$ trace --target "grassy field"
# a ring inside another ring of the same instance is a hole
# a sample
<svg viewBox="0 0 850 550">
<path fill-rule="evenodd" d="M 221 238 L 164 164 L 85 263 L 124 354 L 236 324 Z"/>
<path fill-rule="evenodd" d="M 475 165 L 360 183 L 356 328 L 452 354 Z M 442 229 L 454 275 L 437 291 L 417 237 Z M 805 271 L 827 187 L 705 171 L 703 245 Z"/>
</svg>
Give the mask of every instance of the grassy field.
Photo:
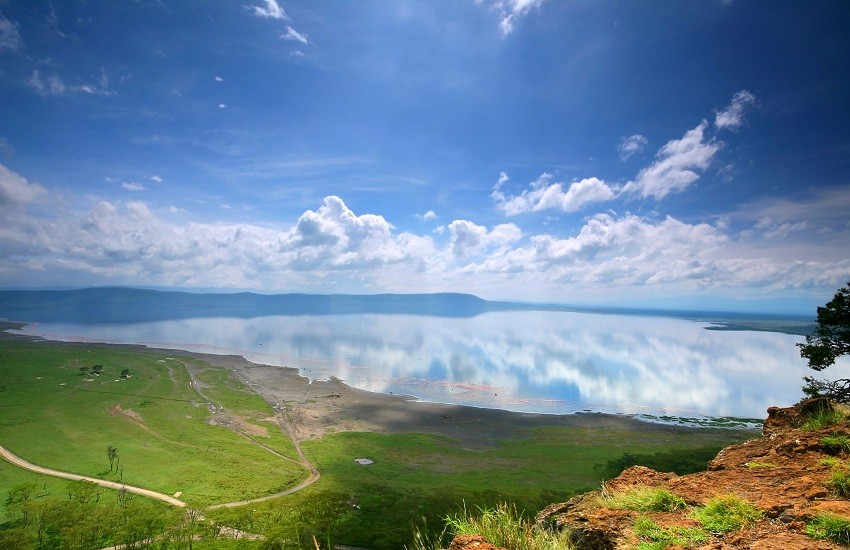
<svg viewBox="0 0 850 550">
<path fill-rule="evenodd" d="M 27 342 L 0 340 L 0 443 L 27 460 L 47 467 L 125 482 L 169 494 L 182 493 L 180 498 L 197 507 L 266 495 L 294 485 L 306 477 L 307 471 L 271 452 L 295 458 L 295 447 L 272 420 L 275 412 L 257 393 L 231 377 L 229 372 L 174 353 L 95 345 Z M 524 440 L 506 440 L 488 449 L 469 449 L 453 438 L 419 434 L 336 433 L 301 445 L 321 474 L 320 480 L 301 492 L 254 505 L 204 512 L 208 517 L 230 526 L 265 535 L 278 547 L 311 548 L 314 535 L 325 548 L 329 542 L 376 549 L 396 549 L 410 543 L 417 527 L 440 533 L 443 518 L 462 509 L 511 502 L 531 516 L 544 506 L 598 486 L 616 460 L 652 463 L 653 457 L 664 457 L 663 465 L 684 465 L 692 454 L 709 452 L 753 436 L 752 432 L 712 429 L 688 430 L 671 426 L 644 424 L 638 429 L 544 428 L 529 430 Z M 37 498 L 67 496 L 67 482 L 33 474 L 0 461 L 0 522 L 9 518 L 3 502 L 10 489 L 26 481 L 37 484 Z M 118 449 L 121 466 L 110 472 L 106 449 L 111 445 Z M 210 422 L 212 418 L 233 422 L 246 436 Z M 194 548 L 223 548 L 225 543 L 196 541 Z M 233 548 L 260 547 L 260 543 L 243 541 L 228 543 Z M 94 364 L 104 367 L 99 377 L 89 374 Z M 374 463 L 362 467 L 355 458 L 368 458 Z M 208 401 L 215 405 L 216 415 L 210 413 Z"/>
<path fill-rule="evenodd" d="M 684 430 L 657 425 L 644 430 L 602 431 L 596 428 L 544 428 L 533 430 L 525 441 L 506 441 L 490 450 L 468 450 L 451 438 L 417 434 L 384 435 L 368 433 L 338 433 L 302 445 L 311 460 L 323 474 L 321 479 L 303 492 L 246 509 L 215 512 L 214 517 L 247 530 L 255 529 L 281 541 L 298 541 L 304 549 L 310 546 L 308 537 L 315 535 L 321 541 L 367 548 L 393 549 L 410 543 L 417 528 L 429 530 L 436 536 L 443 530 L 443 518 L 466 507 L 471 510 L 508 501 L 531 517 L 547 505 L 599 487 L 608 462 L 625 454 L 647 458 L 676 455 L 686 464 L 692 451 L 716 450 L 732 442 L 748 438 L 753 434 L 723 430 Z M 354 458 L 368 458 L 374 463 L 362 467 Z"/>
<path fill-rule="evenodd" d="M 169 494 L 181 492 L 181 498 L 194 507 L 266 495 L 289 487 L 306 477 L 306 471 L 298 465 L 283 461 L 229 429 L 210 424 L 211 415 L 204 400 L 189 384 L 188 373 L 180 360 L 148 352 L 89 345 L 0 342 L 0 443 L 27 460 L 46 467 L 121 481 Z M 257 419 L 274 415 L 263 399 L 237 399 L 244 390 L 232 385 L 232 391 L 221 389 L 215 392 L 218 406 L 238 405 L 236 412 L 246 414 L 246 423 L 261 424 Z M 269 437 L 253 436 L 284 453 L 294 455 L 291 443 L 287 444 L 275 423 L 264 423 Z M 118 449 L 118 461 L 111 474 L 106 450 L 109 445 Z M 100 376 L 81 374 L 80 368 L 103 365 Z M 217 384 L 224 389 L 226 380 L 216 379 Z M 129 378 L 119 376 L 127 368 Z"/>
</svg>

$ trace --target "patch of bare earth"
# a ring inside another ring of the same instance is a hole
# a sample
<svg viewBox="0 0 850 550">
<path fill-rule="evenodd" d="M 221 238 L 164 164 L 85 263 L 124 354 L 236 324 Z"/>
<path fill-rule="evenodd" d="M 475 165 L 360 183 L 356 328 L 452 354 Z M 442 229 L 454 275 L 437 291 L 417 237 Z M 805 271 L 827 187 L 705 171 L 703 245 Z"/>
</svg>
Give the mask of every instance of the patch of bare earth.
<svg viewBox="0 0 850 550">
<path fill-rule="evenodd" d="M 216 413 L 216 424 L 223 425 L 232 428 L 240 432 L 252 436 L 269 438 L 268 427 L 258 425 L 251 422 L 245 417 L 226 411 Z"/>
<path fill-rule="evenodd" d="M 117 404 L 110 409 L 110 413 L 116 416 L 122 416 L 132 420 L 134 422 L 143 424 L 144 422 L 143 418 L 140 413 L 131 409 L 124 409 L 119 405 L 121 404 Z"/>
</svg>

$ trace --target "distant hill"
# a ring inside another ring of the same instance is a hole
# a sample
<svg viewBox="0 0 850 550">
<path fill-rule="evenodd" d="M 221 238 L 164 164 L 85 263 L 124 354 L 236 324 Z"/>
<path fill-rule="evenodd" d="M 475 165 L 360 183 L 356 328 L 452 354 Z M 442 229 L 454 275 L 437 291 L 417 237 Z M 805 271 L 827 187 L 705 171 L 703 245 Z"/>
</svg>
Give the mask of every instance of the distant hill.
<svg viewBox="0 0 850 550">
<path fill-rule="evenodd" d="M 0 317 L 24 321 L 94 323 L 120 323 L 203 317 L 229 317 L 248 318 L 272 315 L 313 315 L 374 313 L 393 314 L 411 314 L 453 317 L 470 317 L 492 310 L 492 304 L 472 295 L 451 293 L 431 294 L 328 295 L 288 294 L 265 295 L 246 292 L 230 294 L 209 294 L 124 288 L 91 288 L 75 290 L 36 290 L 0 291 Z"/>
<path fill-rule="evenodd" d="M 347 295 L 280 294 L 232 293 L 200 293 L 117 287 L 103 287 L 71 290 L 0 290 L 0 318 L 28 322 L 62 322 L 91 324 L 128 323 L 208 317 L 226 317 L 249 318 L 277 315 L 397 314 L 448 317 L 472 317 L 494 311 L 557 311 L 674 317 L 713 323 L 716 330 L 763 330 L 805 335 L 813 328 L 813 319 L 806 316 L 779 316 L 733 313 L 699 312 L 683 312 L 637 309 L 579 307 L 555 304 L 535 304 L 485 300 L 473 295 L 458 293 Z"/>
</svg>

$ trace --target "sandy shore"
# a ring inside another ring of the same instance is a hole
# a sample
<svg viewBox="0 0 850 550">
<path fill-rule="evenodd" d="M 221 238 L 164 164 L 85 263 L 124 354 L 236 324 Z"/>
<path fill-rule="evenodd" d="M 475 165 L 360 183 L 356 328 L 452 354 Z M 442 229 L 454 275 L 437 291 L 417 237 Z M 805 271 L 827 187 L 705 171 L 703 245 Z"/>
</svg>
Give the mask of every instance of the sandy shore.
<svg viewBox="0 0 850 550">
<path fill-rule="evenodd" d="M 638 433 L 645 430 L 659 430 L 684 431 L 692 429 L 648 423 L 625 416 L 596 413 L 582 413 L 559 415 L 525 413 L 419 401 L 415 397 L 383 394 L 356 389 L 335 378 L 325 381 L 311 381 L 293 368 L 255 364 L 239 356 L 226 356 L 180 352 L 216 366 L 228 369 L 274 406 L 288 408 L 301 439 L 313 439 L 329 433 L 344 431 L 366 431 L 382 433 L 396 433 L 415 432 L 449 436 L 460 440 L 468 447 L 486 447 L 505 439 L 521 439 L 529 436 L 529 429 L 544 426 L 610 428 L 630 429 Z M 154 350 L 174 356 L 176 351 Z"/>
<path fill-rule="evenodd" d="M 521 439 L 529 436 L 529 429 L 546 426 L 561 427 L 581 427 L 629 429 L 635 432 L 667 430 L 678 433 L 698 429 L 647 423 L 625 416 L 597 413 L 580 413 L 560 415 L 525 413 L 419 401 L 415 397 L 383 394 L 356 389 L 335 378 L 324 381 L 311 381 L 295 368 L 265 365 L 253 363 L 240 356 L 204 354 L 179 350 L 150 348 L 138 345 L 98 344 L 85 343 L 80 345 L 103 345 L 136 350 L 143 349 L 153 354 L 171 357 L 192 357 L 228 370 L 262 396 L 273 406 L 287 409 L 299 439 L 315 439 L 329 433 L 345 431 L 365 431 L 383 433 L 401 433 L 414 432 L 448 436 L 458 439 L 469 447 L 488 447 L 503 439 Z M 9 333 L 4 330 L 20 328 L 21 324 L 0 321 L 0 339 L 22 339 L 30 341 L 42 339 Z M 47 343 L 61 343 L 43 340 Z"/>
</svg>

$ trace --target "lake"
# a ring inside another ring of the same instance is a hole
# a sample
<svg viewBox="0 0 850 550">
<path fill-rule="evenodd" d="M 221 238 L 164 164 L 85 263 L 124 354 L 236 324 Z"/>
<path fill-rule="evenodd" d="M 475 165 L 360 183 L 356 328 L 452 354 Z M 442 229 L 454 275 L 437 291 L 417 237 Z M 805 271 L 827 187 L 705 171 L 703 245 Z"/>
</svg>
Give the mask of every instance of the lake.
<svg viewBox="0 0 850 550">
<path fill-rule="evenodd" d="M 705 330 L 706 323 L 654 316 L 535 311 L 503 311 L 462 318 L 386 314 L 308 315 L 293 316 L 279 315 L 250 318 L 213 317 L 116 324 L 41 323 L 28 326 L 24 332 L 53 339 L 137 344 L 220 354 L 238 354 L 258 363 L 294 367 L 313 380 L 336 376 L 354 387 L 377 392 L 413 395 L 424 400 L 542 413 L 567 413 L 585 410 L 626 414 L 764 418 L 767 406 L 787 406 L 801 399 L 802 376 L 810 374 L 795 345 L 803 337 L 771 332 Z M 826 372 L 831 377 L 848 376 L 850 365 L 845 361 Z"/>
</svg>

